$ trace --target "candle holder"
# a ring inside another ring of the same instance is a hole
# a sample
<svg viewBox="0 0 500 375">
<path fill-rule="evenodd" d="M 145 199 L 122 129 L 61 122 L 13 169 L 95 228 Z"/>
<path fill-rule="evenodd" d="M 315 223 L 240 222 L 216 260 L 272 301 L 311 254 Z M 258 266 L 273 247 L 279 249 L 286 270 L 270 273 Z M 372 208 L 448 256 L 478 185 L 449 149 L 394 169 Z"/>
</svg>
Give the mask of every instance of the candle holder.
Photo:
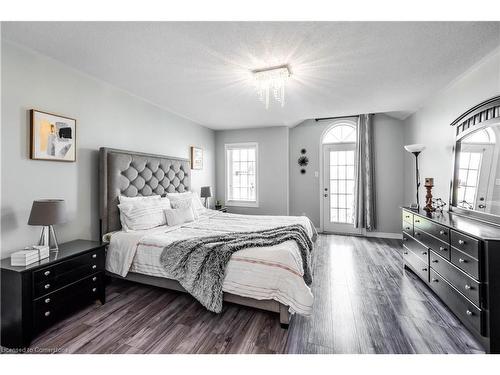
<svg viewBox="0 0 500 375">
<path fill-rule="evenodd" d="M 435 211 L 435 209 L 433 206 L 432 193 L 432 189 L 434 185 L 433 182 L 433 178 L 425 178 L 425 181 L 424 186 L 426 189 L 426 193 L 425 200 L 426 204 L 424 208 L 424 210 L 430 213 Z"/>
</svg>

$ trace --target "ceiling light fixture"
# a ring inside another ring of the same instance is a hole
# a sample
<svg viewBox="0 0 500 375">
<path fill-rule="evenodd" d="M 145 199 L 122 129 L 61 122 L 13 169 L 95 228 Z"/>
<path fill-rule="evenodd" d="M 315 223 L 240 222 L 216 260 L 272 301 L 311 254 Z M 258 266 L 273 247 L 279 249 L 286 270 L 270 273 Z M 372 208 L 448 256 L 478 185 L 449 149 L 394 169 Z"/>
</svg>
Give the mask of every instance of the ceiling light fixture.
<svg viewBox="0 0 500 375">
<path fill-rule="evenodd" d="M 269 109 L 269 97 L 272 95 L 276 101 L 281 103 L 281 107 L 284 107 L 285 101 L 285 84 L 287 80 L 291 75 L 291 72 L 288 65 L 284 63 L 284 65 L 261 69 L 257 69 L 252 71 L 259 98 L 265 104 L 265 108 Z"/>
</svg>

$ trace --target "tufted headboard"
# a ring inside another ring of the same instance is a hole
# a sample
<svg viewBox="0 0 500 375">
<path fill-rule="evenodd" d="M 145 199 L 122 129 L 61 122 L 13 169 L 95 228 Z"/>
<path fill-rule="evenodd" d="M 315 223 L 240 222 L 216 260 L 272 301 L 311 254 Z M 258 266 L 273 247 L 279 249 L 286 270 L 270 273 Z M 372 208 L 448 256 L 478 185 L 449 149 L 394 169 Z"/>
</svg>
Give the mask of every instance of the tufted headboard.
<svg viewBox="0 0 500 375">
<path fill-rule="evenodd" d="M 132 197 L 137 196 L 162 195 L 168 192 L 182 192 L 190 190 L 190 169 L 189 160 L 180 158 L 114 149 L 104 147 L 99 150 L 100 212 L 100 222 L 101 236 L 106 233 L 121 229 L 118 204 L 120 195 Z"/>
</svg>

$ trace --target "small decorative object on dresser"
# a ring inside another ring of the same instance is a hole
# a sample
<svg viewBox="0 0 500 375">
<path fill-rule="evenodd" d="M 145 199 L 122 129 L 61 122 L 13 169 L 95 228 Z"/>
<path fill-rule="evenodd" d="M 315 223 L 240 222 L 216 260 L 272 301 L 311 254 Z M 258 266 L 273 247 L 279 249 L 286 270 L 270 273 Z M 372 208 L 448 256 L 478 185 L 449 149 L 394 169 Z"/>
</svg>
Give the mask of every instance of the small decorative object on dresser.
<svg viewBox="0 0 500 375">
<path fill-rule="evenodd" d="M 449 212 L 439 214 L 403 208 L 402 215 L 403 247 L 403 257 L 404 267 L 411 270 L 430 288 L 470 331 L 483 346 L 487 352 L 500 353 L 500 276 L 498 272 L 500 268 L 500 227 Z"/>
<path fill-rule="evenodd" d="M 200 188 L 200 196 L 201 198 L 205 198 L 205 202 L 204 203 L 206 208 L 210 207 L 209 206 L 209 199 L 212 195 L 211 196 L 211 191 L 210 186 L 205 186 Z"/>
<path fill-rule="evenodd" d="M 191 169 L 195 170 L 199 170 L 203 169 L 203 149 L 201 148 L 195 147 L 191 147 Z"/>
<path fill-rule="evenodd" d="M 437 199 L 432 199 L 432 201 L 434 208 L 435 211 L 441 213 L 443 212 L 443 208 L 448 204 L 445 202 L 440 198 L 435 198 Z"/>
<path fill-rule="evenodd" d="M 42 226 L 41 236 L 38 245 L 49 246 L 50 250 L 58 251 L 58 247 L 57 238 L 54 229 L 52 225 L 64 223 L 66 220 L 66 212 L 65 201 L 60 199 L 48 199 L 44 200 L 34 200 L 28 222 L 29 225 Z"/>
<path fill-rule="evenodd" d="M 66 161 L 73 162 L 76 160 L 76 120 L 74 119 L 32 109 L 30 112 L 30 118 L 31 122 L 30 131 L 30 158 L 40 160 Z"/>
<path fill-rule="evenodd" d="M 77 240 L 59 245 L 59 253 L 51 253 L 50 257 L 26 266 L 11 266 L 9 258 L 1 260 L 1 345 L 10 348 L 23 348 L 28 347 L 32 339 L 39 333 L 67 315 L 96 300 L 105 303 L 104 267 L 105 263 L 105 244 L 100 242 L 81 240 Z"/>
<path fill-rule="evenodd" d="M 222 206 L 221 202 L 219 201 L 221 200 L 216 200 L 215 205 L 215 209 L 217 210 L 221 208 Z"/>
<path fill-rule="evenodd" d="M 419 210 L 420 207 L 419 202 L 419 197 L 420 177 L 418 163 L 418 157 L 421 152 L 425 149 L 425 146 L 421 144 L 413 144 L 409 145 L 405 145 L 404 147 L 407 152 L 411 153 L 415 156 L 416 170 L 416 203 L 411 203 L 411 208 L 414 209 Z"/>
<path fill-rule="evenodd" d="M 221 206 L 214 208 L 218 211 L 223 212 L 227 212 L 227 208 L 224 206 Z"/>
<path fill-rule="evenodd" d="M 425 185 L 426 191 L 426 206 L 425 204 L 424 210 L 428 212 L 434 212 L 435 208 L 433 207 L 432 192 L 432 187 L 434 186 L 433 182 L 433 178 L 425 178 L 424 187 Z"/>
</svg>

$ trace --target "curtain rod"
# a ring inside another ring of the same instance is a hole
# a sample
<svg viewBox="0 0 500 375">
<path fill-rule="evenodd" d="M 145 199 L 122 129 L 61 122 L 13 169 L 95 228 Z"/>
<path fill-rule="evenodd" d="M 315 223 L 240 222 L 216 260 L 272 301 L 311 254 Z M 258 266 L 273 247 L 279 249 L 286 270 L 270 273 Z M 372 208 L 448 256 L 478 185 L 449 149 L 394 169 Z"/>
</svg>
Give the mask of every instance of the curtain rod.
<svg viewBox="0 0 500 375">
<path fill-rule="evenodd" d="M 342 116 L 330 117 L 316 118 L 314 119 L 316 122 L 326 120 L 340 119 L 344 118 L 348 118 L 359 117 L 359 115 L 352 115 L 348 116 Z"/>
</svg>

